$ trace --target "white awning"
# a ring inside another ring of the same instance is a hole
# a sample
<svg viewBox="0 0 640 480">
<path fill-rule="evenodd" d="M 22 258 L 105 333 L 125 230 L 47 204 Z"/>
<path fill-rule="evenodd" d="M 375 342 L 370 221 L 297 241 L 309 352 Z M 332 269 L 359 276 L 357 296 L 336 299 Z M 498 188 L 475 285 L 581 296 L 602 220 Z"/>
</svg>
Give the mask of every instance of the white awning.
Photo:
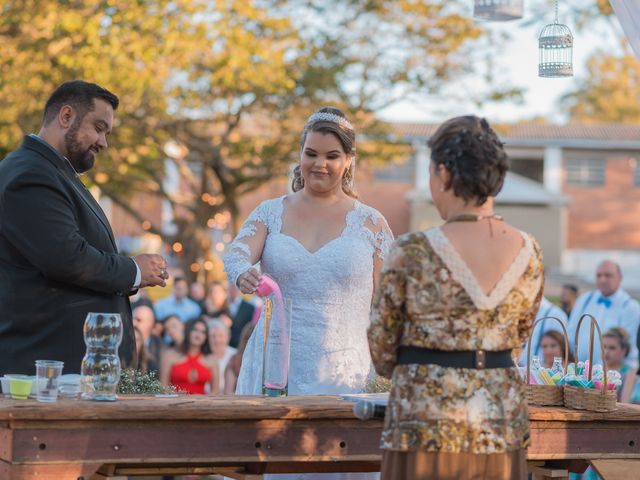
<svg viewBox="0 0 640 480">
<path fill-rule="evenodd" d="M 629 42 L 638 59 L 640 59 L 640 0 L 609 0 Z"/>
</svg>

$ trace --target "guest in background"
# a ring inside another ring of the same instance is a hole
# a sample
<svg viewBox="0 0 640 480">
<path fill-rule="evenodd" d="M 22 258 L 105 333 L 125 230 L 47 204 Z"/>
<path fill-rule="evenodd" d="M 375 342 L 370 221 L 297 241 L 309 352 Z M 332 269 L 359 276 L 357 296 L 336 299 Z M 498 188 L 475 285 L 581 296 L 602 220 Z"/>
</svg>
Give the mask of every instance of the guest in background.
<svg viewBox="0 0 640 480">
<path fill-rule="evenodd" d="M 541 339 L 540 346 L 541 364 L 546 368 L 551 368 L 555 357 L 562 358 L 564 367 L 565 345 L 563 334 L 558 331 L 550 330 L 545 333 Z M 574 361 L 573 354 L 569 351 L 568 360 L 570 363 Z"/>
<path fill-rule="evenodd" d="M 489 478 L 493 480 L 527 479 L 526 448 L 529 443 L 529 424 L 523 384 L 511 356 L 527 341 L 542 296 L 543 278 L 542 254 L 534 238 L 510 225 L 495 213 L 493 197 L 501 190 L 509 164 L 502 143 L 486 121 L 474 116 L 452 118 L 440 126 L 431 139 L 430 189 L 431 197 L 445 224 L 428 230 L 404 235 L 398 239 L 385 259 L 373 305 L 368 335 L 373 362 L 378 374 L 393 379 L 381 442 L 383 454 L 381 479 L 386 480 Z"/>
<path fill-rule="evenodd" d="M 166 385 L 173 385 L 180 391 L 184 391 L 191 394 L 219 393 L 219 378 L 217 362 L 211 354 L 208 339 L 208 328 L 206 322 L 200 318 L 188 322 L 185 326 L 185 338 L 179 350 L 168 349 L 163 352 L 160 373 L 160 381 Z"/>
<path fill-rule="evenodd" d="M 573 284 L 565 284 L 562 288 L 560 296 L 560 300 L 563 310 L 568 317 L 573 309 L 578 297 L 578 287 Z"/>
<path fill-rule="evenodd" d="M 228 295 L 227 290 L 224 284 L 220 282 L 212 282 L 208 287 L 206 296 L 203 303 L 203 314 L 209 317 L 216 318 L 224 314 L 229 316 L 228 307 Z"/>
<path fill-rule="evenodd" d="M 140 329 L 134 326 L 134 330 L 136 343 L 137 369 L 142 372 L 147 372 L 149 369 L 149 356 L 144 344 L 143 335 Z"/>
<path fill-rule="evenodd" d="M 628 372 L 632 370 L 625 364 L 625 360 L 629 353 L 631 345 L 628 333 L 623 329 L 618 327 L 614 327 L 603 334 L 603 344 L 605 359 L 605 366 L 607 370 L 612 370 L 620 372 L 623 380 L 623 384 L 618 389 L 618 393 L 619 399 L 624 388 L 624 380 L 626 382 Z"/>
<path fill-rule="evenodd" d="M 160 339 L 163 339 L 165 331 L 164 330 L 164 325 L 162 321 L 156 321 L 153 326 L 152 331 L 152 335 Z"/>
<path fill-rule="evenodd" d="M 634 371 L 629 371 L 626 378 L 623 384 L 623 388 L 620 401 L 625 403 L 629 403 L 640 404 L 640 376 Z"/>
<path fill-rule="evenodd" d="M 153 302 L 148 296 L 147 290 L 143 289 L 139 289 L 134 295 L 130 297 L 132 310 L 139 306 L 144 305 L 153 308 Z"/>
<path fill-rule="evenodd" d="M 178 348 L 184 342 L 185 324 L 175 315 L 170 315 L 163 320 L 162 322 L 164 326 L 164 343 L 168 346 Z"/>
<path fill-rule="evenodd" d="M 546 332 L 553 331 L 561 332 L 561 326 L 554 320 L 545 317 L 554 317 L 561 321 L 566 329 L 568 326 L 568 317 L 562 309 L 551 302 L 544 296 L 541 301 L 540 306 L 536 315 L 536 319 L 546 319 L 541 321 L 532 331 L 530 340 L 531 344 L 531 356 L 541 356 L 542 340 Z M 527 352 L 528 344 L 525 344 L 518 364 L 525 367 L 527 360 Z"/>
<path fill-rule="evenodd" d="M 162 345 L 163 347 L 161 338 L 154 336 L 152 332 L 155 324 L 155 318 L 154 311 L 148 306 L 142 305 L 133 310 L 133 324 L 138 329 L 142 336 L 143 345 L 146 353 L 147 360 L 146 370 L 157 374 L 159 370 L 160 356 Z"/>
<path fill-rule="evenodd" d="M 237 381 L 242 363 L 243 354 L 250 337 L 257 324 L 257 318 L 256 321 L 252 321 L 245 326 L 241 335 L 237 351 L 230 359 L 225 370 L 225 382 L 224 395 L 230 395 L 235 394 Z"/>
<path fill-rule="evenodd" d="M 220 391 L 224 392 L 225 376 L 225 370 L 229 361 L 237 351 L 237 350 L 229 345 L 230 335 L 230 330 L 226 323 L 219 319 L 213 319 L 207 322 L 209 329 L 209 342 L 213 357 L 218 361 L 220 384 Z"/>
<path fill-rule="evenodd" d="M 256 308 L 253 304 L 245 300 L 236 286 L 229 282 L 228 285 L 229 307 L 228 305 L 229 314 L 232 320 L 230 344 L 232 347 L 237 348 L 239 344 L 241 334 L 245 326 L 253 320 Z"/>
<path fill-rule="evenodd" d="M 611 260 L 605 260 L 599 264 L 596 274 L 596 282 L 598 289 L 586 292 L 579 297 L 571 313 L 569 324 L 569 340 L 573 349 L 577 325 L 582 314 L 590 314 L 594 316 L 599 324 L 601 331 L 605 332 L 615 327 L 623 328 L 633 340 L 626 362 L 630 368 L 638 368 L 638 349 L 635 341 L 640 323 L 640 304 L 621 288 L 622 273 L 619 265 Z M 590 337 L 589 323 L 586 318 L 580 331 L 577 360 L 586 360 L 589 353 Z M 593 357 L 594 363 L 602 363 L 600 342 L 596 335 L 594 343 Z"/>
<path fill-rule="evenodd" d="M 176 315 L 181 321 L 186 322 L 198 318 L 202 311 L 201 307 L 187 296 L 188 290 L 188 285 L 185 279 L 181 277 L 176 277 L 174 281 L 173 290 L 173 294 L 169 296 L 159 300 L 155 304 L 155 312 L 157 318 L 165 318 L 170 315 Z"/>
<path fill-rule="evenodd" d="M 189 290 L 189 298 L 198 304 L 202 308 L 206 295 L 205 286 L 201 282 L 195 281 L 190 285 Z"/>
</svg>

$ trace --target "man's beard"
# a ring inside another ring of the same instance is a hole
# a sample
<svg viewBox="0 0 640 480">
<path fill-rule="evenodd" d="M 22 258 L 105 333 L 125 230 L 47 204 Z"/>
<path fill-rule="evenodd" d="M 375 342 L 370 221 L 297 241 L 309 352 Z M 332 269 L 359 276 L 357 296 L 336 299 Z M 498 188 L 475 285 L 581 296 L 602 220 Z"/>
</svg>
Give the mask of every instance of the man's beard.
<svg viewBox="0 0 640 480">
<path fill-rule="evenodd" d="M 78 174 L 79 173 L 83 173 L 92 168 L 95 162 L 95 153 L 88 148 L 83 150 L 77 139 L 77 135 L 82 121 L 81 119 L 74 122 L 67 133 L 66 133 L 64 138 L 68 159 Z"/>
</svg>

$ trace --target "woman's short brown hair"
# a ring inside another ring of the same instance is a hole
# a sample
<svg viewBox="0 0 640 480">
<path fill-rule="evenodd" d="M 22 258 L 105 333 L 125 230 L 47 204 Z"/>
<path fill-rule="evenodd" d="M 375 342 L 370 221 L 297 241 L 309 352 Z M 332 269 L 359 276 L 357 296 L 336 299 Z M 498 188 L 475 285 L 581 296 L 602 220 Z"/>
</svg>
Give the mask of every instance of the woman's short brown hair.
<svg viewBox="0 0 640 480">
<path fill-rule="evenodd" d="M 450 172 L 451 178 L 450 184 L 446 188 L 452 188 L 455 195 L 464 199 L 467 203 L 474 200 L 476 205 L 481 205 L 490 197 L 496 196 L 502 188 L 509 165 L 508 157 L 498 136 L 485 119 L 470 115 L 457 117 L 448 120 L 442 124 L 428 142 L 431 152 L 431 159 L 435 166 L 443 165 Z"/>
</svg>

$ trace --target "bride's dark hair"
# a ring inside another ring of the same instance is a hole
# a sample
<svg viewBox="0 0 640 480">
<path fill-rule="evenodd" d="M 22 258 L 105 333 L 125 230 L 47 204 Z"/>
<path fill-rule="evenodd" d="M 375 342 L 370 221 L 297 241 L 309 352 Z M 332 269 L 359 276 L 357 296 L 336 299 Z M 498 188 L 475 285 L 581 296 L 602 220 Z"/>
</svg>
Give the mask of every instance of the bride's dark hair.
<svg viewBox="0 0 640 480">
<path fill-rule="evenodd" d="M 342 188 L 343 192 L 352 197 L 357 199 L 357 195 L 353 189 L 354 182 L 355 160 L 356 147 L 355 146 L 355 132 L 350 125 L 346 116 L 340 109 L 333 107 L 323 107 L 315 112 L 305 126 L 301 138 L 300 146 L 303 148 L 309 132 L 317 132 L 333 134 L 340 142 L 345 153 L 352 156 L 352 161 L 349 168 L 343 173 L 342 182 Z M 304 188 L 304 178 L 302 177 L 300 164 L 297 164 L 293 171 L 292 190 L 296 192 Z M 345 120 L 345 122 L 333 121 L 326 119 L 313 120 L 313 116 L 319 113 L 325 113 L 337 116 Z"/>
</svg>

